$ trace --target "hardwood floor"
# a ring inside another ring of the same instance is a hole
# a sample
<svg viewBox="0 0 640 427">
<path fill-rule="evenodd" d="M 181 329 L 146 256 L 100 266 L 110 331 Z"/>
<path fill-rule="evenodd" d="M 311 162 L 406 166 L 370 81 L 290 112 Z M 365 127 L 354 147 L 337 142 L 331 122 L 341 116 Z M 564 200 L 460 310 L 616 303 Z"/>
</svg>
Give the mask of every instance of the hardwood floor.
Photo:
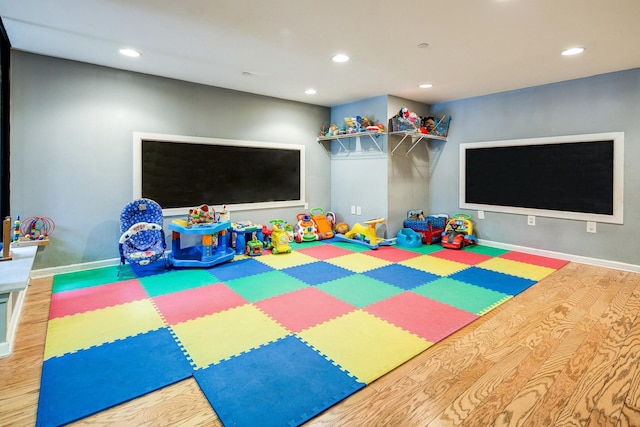
<svg viewBox="0 0 640 427">
<path fill-rule="evenodd" d="M 542 281 L 307 423 L 306 426 L 508 426 L 640 426 L 640 274 L 571 263 Z M 0 360 L 0 426 L 29 426 L 35 423 L 39 384 L 52 280 L 45 278 L 31 281 L 20 322 L 13 356 Z M 76 426 L 116 425 L 129 426 L 222 426 L 193 379 L 188 379 L 172 386 L 79 421 Z"/>
</svg>

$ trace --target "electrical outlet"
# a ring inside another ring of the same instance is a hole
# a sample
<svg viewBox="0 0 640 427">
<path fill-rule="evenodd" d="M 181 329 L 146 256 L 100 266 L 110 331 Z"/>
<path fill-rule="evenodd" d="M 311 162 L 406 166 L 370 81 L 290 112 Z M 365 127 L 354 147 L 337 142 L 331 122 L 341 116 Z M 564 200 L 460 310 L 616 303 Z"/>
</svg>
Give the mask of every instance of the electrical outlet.
<svg viewBox="0 0 640 427">
<path fill-rule="evenodd" d="M 527 224 L 530 226 L 535 226 L 536 224 L 536 220 L 535 216 L 531 215 L 529 215 L 527 219 Z"/>
<path fill-rule="evenodd" d="M 478 219 L 482 220 L 485 219 L 485 215 L 484 211 L 480 210 L 479 212 L 478 210 Z"/>
<path fill-rule="evenodd" d="M 356 209 L 355 205 L 352 205 L 350 211 L 352 215 L 355 215 L 356 213 Z"/>
<path fill-rule="evenodd" d="M 589 233 L 596 233 L 596 222 L 588 221 L 586 227 L 586 231 Z"/>
<path fill-rule="evenodd" d="M 356 214 L 358 215 L 362 215 L 362 211 L 361 206 L 357 206 L 356 210 Z"/>
<path fill-rule="evenodd" d="M 304 208 L 306 211 L 309 207 L 308 202 L 305 202 L 304 207 Z"/>
</svg>

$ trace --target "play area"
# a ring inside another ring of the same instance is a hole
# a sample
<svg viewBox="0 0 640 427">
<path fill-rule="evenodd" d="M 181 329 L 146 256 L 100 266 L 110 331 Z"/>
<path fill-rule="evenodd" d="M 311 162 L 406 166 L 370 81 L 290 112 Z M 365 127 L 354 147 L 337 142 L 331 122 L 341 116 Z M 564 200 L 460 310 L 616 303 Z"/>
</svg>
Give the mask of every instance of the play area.
<svg viewBox="0 0 640 427">
<path fill-rule="evenodd" d="M 63 425 L 192 377 L 225 426 L 297 426 L 359 390 L 531 286 L 567 262 L 477 245 L 454 251 L 436 244 L 407 247 L 392 244 L 369 248 L 357 236 L 297 243 L 287 234 L 288 224 L 281 220 L 273 222 L 272 239 L 286 241 L 287 251 L 274 242 L 275 251 L 265 250 L 261 256 L 243 256 L 205 268 L 199 263 L 209 255 L 201 252 L 182 261 L 197 263 L 168 271 L 161 258 L 147 265 L 125 265 L 117 280 L 114 267 L 57 275 L 54 279 L 44 359 L 37 426 Z M 360 229 L 377 245 L 371 228 L 382 225 L 380 218 Z M 217 240 L 203 241 L 197 232 L 198 247 L 206 248 Z M 214 225 L 201 235 L 212 236 Z M 217 243 L 224 241 L 218 230 Z M 190 228 L 181 225 L 177 233 Z"/>
<path fill-rule="evenodd" d="M 143 198 L 128 203 L 121 212 L 120 219 L 122 235 L 119 240 L 120 268 L 126 264 L 142 266 L 162 259 L 166 268 L 208 268 L 231 261 L 237 257 L 259 257 L 266 253 L 285 255 L 293 252 L 292 243 L 302 244 L 320 241 L 335 240 L 375 250 L 381 247 L 397 245 L 406 248 L 418 248 L 423 245 L 439 245 L 444 248 L 459 250 L 478 243 L 472 218 L 469 214 L 457 213 L 450 217 L 446 214 L 425 215 L 422 209 L 411 209 L 397 234 L 392 237 L 385 237 L 387 226 L 385 218 L 375 218 L 350 226 L 335 213 L 318 207 L 297 214 L 294 221 L 290 223 L 284 219 L 271 219 L 268 225 L 254 223 L 250 220 L 232 221 L 225 205 L 218 213 L 213 206 L 205 204 L 189 209 L 187 217 L 169 220 L 167 227 L 171 234 L 171 249 L 168 254 L 164 230 L 164 219 L 161 206 L 153 200 Z M 45 236 L 54 227 L 43 219 L 31 219 L 29 227 L 35 239 Z M 41 224 L 43 231 L 36 233 L 34 224 Z"/>
</svg>

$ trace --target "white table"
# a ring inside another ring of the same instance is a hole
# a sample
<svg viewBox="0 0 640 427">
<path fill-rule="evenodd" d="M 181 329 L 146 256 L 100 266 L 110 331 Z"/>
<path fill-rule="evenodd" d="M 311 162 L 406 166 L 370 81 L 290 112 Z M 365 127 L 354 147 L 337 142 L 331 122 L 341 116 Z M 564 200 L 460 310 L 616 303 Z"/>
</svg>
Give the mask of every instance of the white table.
<svg viewBox="0 0 640 427">
<path fill-rule="evenodd" d="M 26 290 L 28 284 L 31 271 L 38 248 L 38 246 L 16 247 L 11 246 L 11 250 L 12 260 L 0 261 L 0 357 L 5 357 L 10 355 L 12 350 L 13 340 Z"/>
</svg>

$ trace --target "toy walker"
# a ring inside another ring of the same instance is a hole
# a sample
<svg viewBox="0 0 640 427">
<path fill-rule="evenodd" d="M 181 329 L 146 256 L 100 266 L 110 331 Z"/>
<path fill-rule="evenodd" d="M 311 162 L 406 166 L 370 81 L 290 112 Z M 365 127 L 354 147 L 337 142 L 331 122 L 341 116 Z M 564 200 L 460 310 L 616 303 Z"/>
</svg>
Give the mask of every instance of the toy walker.
<svg viewBox="0 0 640 427">
<path fill-rule="evenodd" d="M 285 221 L 281 219 L 277 219 L 269 221 L 272 225 L 272 230 L 270 234 L 270 239 L 269 249 L 271 249 L 272 254 L 283 254 L 293 252 L 290 244 L 293 240 L 290 228 L 291 226 Z"/>
<path fill-rule="evenodd" d="M 461 249 L 468 245 L 477 244 L 477 239 L 474 233 L 473 225 L 470 214 L 457 213 L 449 220 L 442 235 L 441 245 L 446 248 L 453 249 Z"/>
</svg>

